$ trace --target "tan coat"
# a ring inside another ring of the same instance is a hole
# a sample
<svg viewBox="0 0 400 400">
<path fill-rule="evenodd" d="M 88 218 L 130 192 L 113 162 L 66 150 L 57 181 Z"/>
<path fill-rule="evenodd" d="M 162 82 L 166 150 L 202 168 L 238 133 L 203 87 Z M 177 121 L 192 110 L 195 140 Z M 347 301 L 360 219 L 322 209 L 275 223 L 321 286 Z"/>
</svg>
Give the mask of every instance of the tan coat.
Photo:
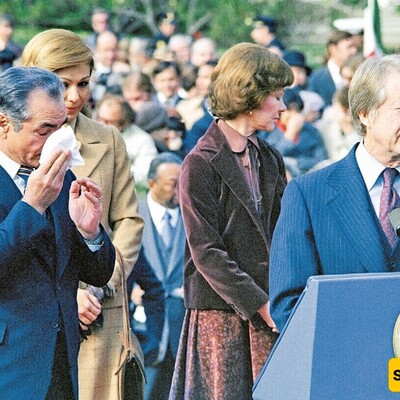
<svg viewBox="0 0 400 400">
<path fill-rule="evenodd" d="M 116 128 L 104 126 L 80 114 L 77 119 L 75 130 L 76 138 L 81 144 L 80 151 L 86 165 L 73 168 L 73 172 L 79 177 L 88 176 L 101 186 L 103 193 L 103 211 L 102 224 L 110 233 L 114 246 L 118 248 L 124 258 L 125 268 L 125 277 L 129 275 L 138 255 L 144 223 L 137 210 L 137 200 L 133 178 L 130 171 L 130 162 L 122 136 Z M 122 304 L 120 267 L 117 263 L 114 273 L 109 283 L 112 287 L 117 289 L 117 294 L 114 298 L 108 299 L 102 304 L 102 310 L 104 317 L 104 324 L 102 328 L 93 328 L 91 336 L 82 343 L 79 355 L 79 399 L 84 400 L 111 400 L 118 399 L 119 385 L 115 372 L 120 362 L 121 352 L 121 342 L 117 332 L 122 331 Z"/>
</svg>

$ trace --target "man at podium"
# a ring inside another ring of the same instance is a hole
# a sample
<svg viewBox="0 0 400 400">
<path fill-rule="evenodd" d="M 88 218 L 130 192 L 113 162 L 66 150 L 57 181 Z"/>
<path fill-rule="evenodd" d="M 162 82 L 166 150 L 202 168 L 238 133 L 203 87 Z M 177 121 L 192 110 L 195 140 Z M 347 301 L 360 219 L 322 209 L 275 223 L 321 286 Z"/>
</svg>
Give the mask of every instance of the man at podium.
<svg viewBox="0 0 400 400">
<path fill-rule="evenodd" d="M 400 271 L 400 248 L 399 241 L 387 215 L 395 208 L 400 207 L 400 177 L 398 173 L 400 169 L 400 55 L 391 55 L 378 59 L 368 59 L 361 64 L 350 83 L 349 100 L 353 123 L 362 138 L 343 159 L 321 170 L 301 176 L 292 180 L 285 189 L 280 216 L 272 240 L 270 256 L 270 288 L 271 314 L 278 328 L 282 330 L 309 277 L 313 275 Z"/>
</svg>

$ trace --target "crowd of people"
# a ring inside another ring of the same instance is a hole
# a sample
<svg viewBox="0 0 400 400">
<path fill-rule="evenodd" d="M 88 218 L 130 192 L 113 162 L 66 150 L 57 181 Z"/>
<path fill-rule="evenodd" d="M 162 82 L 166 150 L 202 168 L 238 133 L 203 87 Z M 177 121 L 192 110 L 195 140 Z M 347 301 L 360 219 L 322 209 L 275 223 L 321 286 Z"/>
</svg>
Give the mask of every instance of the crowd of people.
<svg viewBox="0 0 400 400">
<path fill-rule="evenodd" d="M 108 125 L 116 126 L 123 134 L 125 141 L 137 144 L 127 146 L 137 189 L 142 193 L 147 190 L 147 173 L 151 159 L 160 152 L 171 151 L 184 158 L 206 131 L 213 119 L 207 100 L 207 92 L 213 70 L 217 62 L 217 43 L 209 37 L 194 38 L 176 31 L 177 23 L 173 13 L 161 13 L 156 17 L 159 31 L 154 37 L 141 37 L 125 38 L 113 32 L 110 25 L 110 14 L 102 9 L 95 9 L 92 15 L 93 32 L 83 40 L 93 53 L 94 65 L 90 81 L 90 94 L 82 111 L 85 115 Z M 294 177 L 338 159 L 338 154 L 343 156 L 359 139 L 351 125 L 348 107 L 339 103 L 340 95 L 339 90 L 346 90 L 356 69 L 363 59 L 356 41 L 356 35 L 334 29 L 326 41 L 325 65 L 314 70 L 308 65 L 304 54 L 297 50 L 287 49 L 277 35 L 277 19 L 258 15 L 253 21 L 249 39 L 266 47 L 283 58 L 292 68 L 295 78 L 287 97 L 290 97 L 290 105 L 275 129 L 270 132 L 260 131 L 260 137 L 278 149 L 284 157 L 289 177 Z M 0 21 L 0 39 L 11 44 L 15 51 L 14 59 L 21 55 L 22 48 L 11 41 L 12 27 L 11 17 L 5 16 Z M 1 39 L 2 23 L 10 26 L 7 38 Z M 13 64 L 8 61 L 3 63 L 1 55 L 0 62 L 6 68 Z M 114 115 L 103 119 L 105 113 Z M 332 135 L 337 143 L 332 144 Z"/>
<path fill-rule="evenodd" d="M 96 118 L 108 108 L 104 104 L 127 102 L 135 113 L 129 112 L 129 122 L 125 113 L 123 126 L 117 123 L 117 118 L 109 118 L 105 121 L 120 128 L 125 139 L 142 141 L 135 149 L 128 147 L 137 186 L 147 189 L 146 176 L 151 158 L 155 156 L 154 145 L 157 152 L 170 151 L 184 158 L 203 135 L 214 119 L 207 101 L 207 94 L 212 72 L 217 64 L 217 43 L 207 36 L 193 40 L 190 36 L 176 32 L 176 20 L 172 13 L 163 13 L 158 16 L 159 34 L 152 38 L 135 37 L 130 39 L 120 38 L 110 31 L 110 26 L 105 21 L 109 15 L 103 10 L 97 10 L 93 15 L 93 29 L 97 29 L 97 40 L 93 41 L 93 34 L 85 40 L 93 49 L 95 66 L 90 83 L 91 96 L 84 111 Z M 292 69 L 295 78 L 285 101 L 288 106 L 279 123 L 271 132 L 260 130 L 259 136 L 279 150 L 285 159 L 288 177 L 294 177 L 338 159 L 338 152 L 343 155 L 360 139 L 346 123 L 350 121 L 348 108 L 338 103 L 339 91 L 348 87 L 352 75 L 363 58 L 351 33 L 333 29 L 326 42 L 325 66 L 314 70 L 308 65 L 304 54 L 297 50 L 288 49 L 277 37 L 277 20 L 270 17 L 258 16 L 254 19 L 250 36 L 251 40 L 266 47 L 271 51 L 283 58 Z M 331 142 L 331 125 L 336 125 L 337 135 L 333 134 L 338 142 L 334 147 Z M 139 128 L 150 135 L 152 144 L 139 132 Z M 98 30 L 99 19 L 103 22 Z M 114 100 L 103 98 L 115 96 Z"/>
<path fill-rule="evenodd" d="M 158 34 L 153 37 L 122 37 L 111 30 L 109 13 L 97 8 L 92 15 L 93 33 L 85 39 L 66 29 L 49 29 L 36 34 L 23 48 L 12 41 L 13 19 L 0 14 L 0 97 L 0 178 L 4 189 L 0 198 L 1 289 L 0 294 L 0 387 L 3 398 L 108 400 L 121 399 L 172 400 L 251 399 L 252 386 L 310 275 L 369 271 L 353 250 L 365 248 L 333 223 L 345 207 L 345 216 L 368 220 L 381 271 L 396 270 L 396 238 L 384 236 L 391 226 L 379 224 L 384 211 L 379 199 L 385 166 L 397 171 L 400 151 L 389 124 L 395 118 L 396 82 L 400 69 L 398 55 L 365 61 L 351 33 L 334 29 L 326 41 L 325 65 L 313 70 L 300 50 L 287 48 L 277 36 L 277 20 L 264 16 L 255 17 L 248 42 L 236 44 L 221 55 L 216 42 L 208 37 L 195 38 L 178 32 L 175 16 L 169 12 L 157 15 Z M 84 165 L 71 163 L 71 150 L 55 150 L 46 162 L 38 161 L 46 139 L 63 126 L 71 128 Z M 134 385 L 126 381 L 128 367 L 121 337 L 127 308 L 131 327 L 139 342 Z M 362 199 L 377 214 L 360 217 L 356 200 Z M 393 184 L 397 191 L 400 177 Z"/>
</svg>

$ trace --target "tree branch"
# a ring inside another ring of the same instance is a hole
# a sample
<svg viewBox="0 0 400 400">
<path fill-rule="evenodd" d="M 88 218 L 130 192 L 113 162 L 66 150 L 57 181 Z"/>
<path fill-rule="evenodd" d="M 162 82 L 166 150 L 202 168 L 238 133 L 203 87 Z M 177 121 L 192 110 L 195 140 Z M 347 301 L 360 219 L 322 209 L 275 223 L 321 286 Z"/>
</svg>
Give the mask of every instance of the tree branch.
<svg viewBox="0 0 400 400">
<path fill-rule="evenodd" d="M 200 30 L 203 26 L 210 22 L 212 19 L 213 14 L 210 11 L 203 16 L 195 21 L 190 25 L 188 29 L 188 33 L 191 35 L 196 32 Z"/>
</svg>

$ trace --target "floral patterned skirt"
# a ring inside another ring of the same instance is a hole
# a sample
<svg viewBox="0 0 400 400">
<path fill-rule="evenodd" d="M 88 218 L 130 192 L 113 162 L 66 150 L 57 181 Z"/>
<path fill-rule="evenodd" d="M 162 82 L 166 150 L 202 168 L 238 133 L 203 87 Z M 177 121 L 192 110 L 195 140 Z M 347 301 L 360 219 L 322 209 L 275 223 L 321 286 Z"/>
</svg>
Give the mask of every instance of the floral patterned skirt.
<svg viewBox="0 0 400 400">
<path fill-rule="evenodd" d="M 268 356 L 278 336 L 270 330 L 256 330 L 250 322 L 242 320 L 236 313 L 218 310 L 191 310 L 186 311 L 169 399 L 170 400 L 252 400 L 252 387 Z"/>
</svg>

